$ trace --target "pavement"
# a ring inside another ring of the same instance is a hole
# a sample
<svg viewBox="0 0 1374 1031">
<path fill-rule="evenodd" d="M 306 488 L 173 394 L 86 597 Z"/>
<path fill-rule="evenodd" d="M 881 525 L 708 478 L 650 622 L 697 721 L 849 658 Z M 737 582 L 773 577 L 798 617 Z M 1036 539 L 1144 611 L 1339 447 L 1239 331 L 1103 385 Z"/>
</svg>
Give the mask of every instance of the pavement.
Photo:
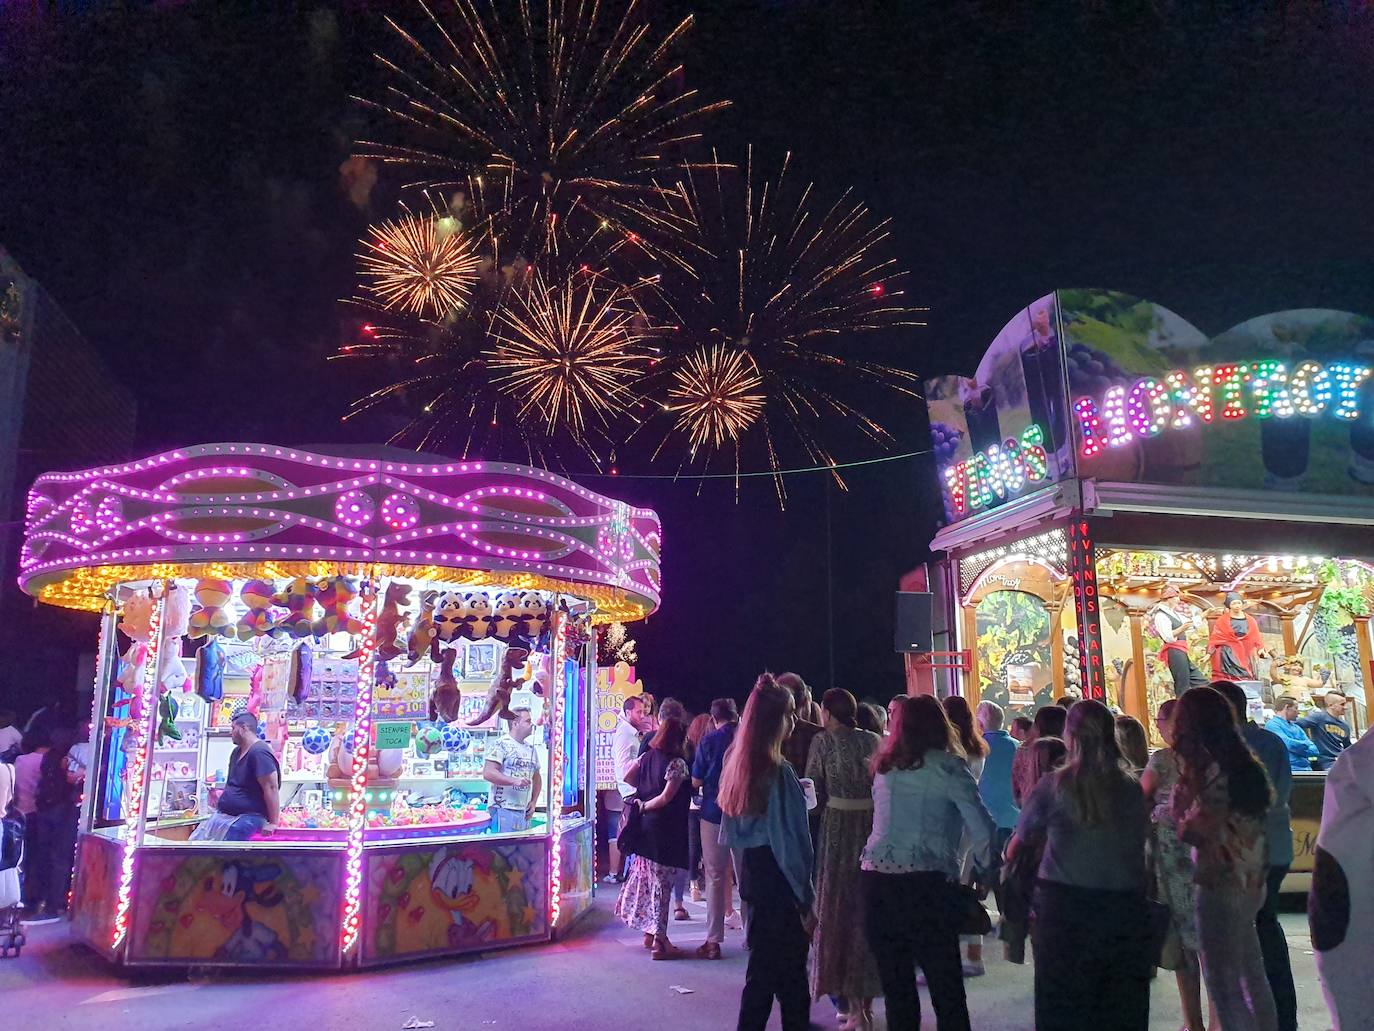
<svg viewBox="0 0 1374 1031">
<path fill-rule="evenodd" d="M 0 1026 L 39 1029 L 74 1028 L 89 1031 L 135 1027 L 291 1031 L 400 1031 L 413 1017 L 439 1031 L 536 1031 L 612 1027 L 620 1031 L 720 1031 L 734 1027 L 746 959 L 739 932 L 728 932 L 722 961 L 651 962 L 638 934 L 630 932 L 612 915 L 613 891 L 601 889 L 595 906 L 565 940 L 553 944 L 348 974 L 318 975 L 167 971 L 121 973 L 71 938 L 65 923 L 33 927 L 22 957 L 0 961 Z M 973 1028 L 1032 1029 L 1032 967 L 1008 964 L 996 944 L 987 947 L 987 975 L 967 982 Z M 1317 981 L 1304 913 L 1292 912 L 1281 916 L 1291 949 L 1303 1031 L 1326 1031 L 1331 1025 Z M 1151 1031 L 1179 1031 L 1179 1008 L 1172 976 L 1163 972 L 1152 987 Z M 692 920 L 671 925 L 674 942 L 695 948 L 704 934 L 704 905 L 688 902 Z M 832 1006 L 823 999 L 812 1006 L 813 1027 L 834 1029 Z M 935 1027 L 925 989 L 921 989 L 925 1029 Z M 776 1010 L 769 1028 L 780 1027 Z"/>
</svg>

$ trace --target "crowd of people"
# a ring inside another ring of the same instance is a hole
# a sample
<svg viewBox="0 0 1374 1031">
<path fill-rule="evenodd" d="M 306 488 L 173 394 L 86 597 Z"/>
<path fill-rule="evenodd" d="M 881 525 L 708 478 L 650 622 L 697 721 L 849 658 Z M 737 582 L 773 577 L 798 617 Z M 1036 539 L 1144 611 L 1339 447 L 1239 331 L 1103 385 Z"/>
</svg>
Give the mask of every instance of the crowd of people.
<svg viewBox="0 0 1374 1031">
<path fill-rule="evenodd" d="M 1034 956 L 1034 1024 L 1041 1031 L 1087 1028 L 1145 1029 L 1149 1022 L 1151 981 L 1161 969 L 1175 974 L 1185 1031 L 1296 1031 L 1298 1002 L 1276 903 L 1293 857 L 1288 803 L 1294 769 L 1325 754 L 1312 737 L 1301 750 L 1292 734 L 1250 722 L 1244 689 L 1225 680 L 1194 688 L 1160 707 L 1156 725 L 1165 747 L 1151 751 L 1146 727 L 1096 701 L 1064 698 L 1006 726 L 1004 710 L 992 702 L 898 696 L 884 710 L 833 688 L 816 703 L 800 675 L 760 676 L 740 714 L 727 697 L 690 722 L 679 702 L 628 698 L 615 738 L 622 875 L 616 910 L 656 961 L 689 956 L 669 939 L 670 915 L 684 920 L 683 886 L 706 900 L 708 933 L 694 955 L 719 960 L 735 882 L 744 912 L 748 961 L 737 1021 L 741 1031 L 764 1028 L 776 1001 L 785 1031 L 809 1027 L 812 1003 L 829 998 L 843 1029 L 868 1031 L 880 996 L 891 1031 L 920 1028 L 920 983 L 925 983 L 941 1031 L 970 1028 L 965 982 L 985 973 L 983 946 L 994 937 L 986 899 L 996 898 L 996 937 L 1012 963 Z M 1338 738 L 1332 704 L 1307 725 Z M 1297 719 L 1280 704 L 1276 719 Z"/>
<path fill-rule="evenodd" d="M 73 866 L 82 791 L 90 758 L 89 725 L 71 726 L 52 708 L 36 711 L 21 731 L 12 712 L 0 712 L 0 831 L 0 870 L 16 870 L 22 920 L 31 924 L 61 919 L 66 913 Z M 0 899 L 0 909 L 9 902 Z"/>
</svg>

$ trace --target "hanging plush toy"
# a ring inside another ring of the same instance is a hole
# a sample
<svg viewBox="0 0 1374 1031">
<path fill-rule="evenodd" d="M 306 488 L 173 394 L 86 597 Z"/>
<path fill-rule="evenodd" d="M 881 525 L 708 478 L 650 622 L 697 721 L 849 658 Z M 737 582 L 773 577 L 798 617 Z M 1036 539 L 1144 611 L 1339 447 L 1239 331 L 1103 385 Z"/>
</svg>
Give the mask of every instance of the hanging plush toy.
<svg viewBox="0 0 1374 1031">
<path fill-rule="evenodd" d="M 260 715 L 263 701 L 262 682 L 265 669 L 265 663 L 259 663 L 250 674 L 250 691 L 244 707 L 245 711 L 250 712 L 256 716 Z"/>
<path fill-rule="evenodd" d="M 515 633 L 519 636 L 536 642 L 549 623 L 551 607 L 548 601 L 539 591 L 525 591 L 521 593 L 517 613 L 518 626 Z"/>
<path fill-rule="evenodd" d="M 406 652 L 406 647 L 402 642 L 402 634 L 408 621 L 402 610 L 409 603 L 411 587 L 394 579 L 388 584 L 381 609 L 376 619 L 376 656 L 379 661 L 385 662 Z"/>
<path fill-rule="evenodd" d="M 281 614 L 273 609 L 274 586 L 271 582 L 259 579 L 246 582 L 241 589 L 239 597 L 248 611 L 239 621 L 236 629 L 238 638 L 242 641 L 248 641 L 255 637 L 264 636 L 272 632 L 278 618 Z"/>
<path fill-rule="evenodd" d="M 161 746 L 165 740 L 180 741 L 182 736 L 175 722 L 180 708 L 171 694 L 164 693 L 158 704 L 158 710 L 159 720 L 156 732 L 156 743 Z"/>
<path fill-rule="evenodd" d="M 192 602 L 190 594 L 184 587 L 174 584 L 168 588 L 164 604 L 162 639 L 159 655 L 158 683 L 167 691 L 178 690 L 189 692 L 192 686 L 191 677 L 183 662 L 182 641 L 188 632 Z"/>
<path fill-rule="evenodd" d="M 313 651 L 307 641 L 301 640 L 293 657 L 290 680 L 292 698 L 298 703 L 303 703 L 312 696 Z"/>
<path fill-rule="evenodd" d="M 323 611 L 323 615 L 313 623 L 314 635 L 322 637 L 332 633 L 341 632 L 351 634 L 361 634 L 365 628 L 363 623 L 348 614 L 347 607 L 359 595 L 356 583 L 348 577 L 338 576 L 323 582 L 317 589 L 317 600 Z"/>
<path fill-rule="evenodd" d="M 195 599 L 199 607 L 190 617 L 187 636 L 193 639 L 221 636 L 234 636 L 233 620 L 225 608 L 233 594 L 233 584 L 225 579 L 200 579 L 195 588 Z"/>
<path fill-rule="evenodd" d="M 273 603 L 287 608 L 287 613 L 275 622 L 273 628 L 284 632 L 293 637 L 308 637 L 313 633 L 316 598 L 319 588 L 315 583 L 304 577 L 298 577 L 291 580 L 285 589 L 273 595 Z"/>
<path fill-rule="evenodd" d="M 117 628 L 133 641 L 147 645 L 151 636 L 151 621 L 155 603 L 153 598 L 145 591 L 136 591 L 125 601 L 122 616 Z"/>
<path fill-rule="evenodd" d="M 510 590 L 500 592 L 496 595 L 491 624 L 491 635 L 502 640 L 508 639 L 510 635 L 518 630 L 520 623 L 520 592 Z"/>
<path fill-rule="evenodd" d="M 227 657 L 217 638 L 212 636 L 201 649 L 198 656 L 198 686 L 200 695 L 207 700 L 217 700 L 223 697 L 223 676 Z"/>
<path fill-rule="evenodd" d="M 513 672 L 522 667 L 530 652 L 526 648 L 507 647 L 501 665 L 489 689 L 484 710 L 478 717 L 465 723 L 468 728 L 479 726 L 498 714 L 505 719 L 514 718 L 509 709 L 510 696 L 517 685 Z"/>
<path fill-rule="evenodd" d="M 428 651 L 433 661 L 438 661 L 438 645 L 437 630 L 433 621 L 434 596 L 428 591 L 421 595 L 421 607 L 419 616 L 408 637 L 407 666 L 413 665 Z"/>
<path fill-rule="evenodd" d="M 453 669 L 458 649 L 449 649 L 442 652 L 439 676 L 430 696 L 429 717 L 431 721 L 440 720 L 445 723 L 452 722 L 458 718 L 461 702 L 461 695 Z"/>
<path fill-rule="evenodd" d="M 486 639 L 491 633 L 493 618 L 490 601 L 485 591 L 478 591 L 465 594 L 465 611 L 460 632 L 465 639 L 476 641 Z"/>
<path fill-rule="evenodd" d="M 468 612 L 466 599 L 464 595 L 454 592 L 440 594 L 434 601 L 433 620 L 438 640 L 443 643 L 451 643 L 460 639 Z"/>
</svg>

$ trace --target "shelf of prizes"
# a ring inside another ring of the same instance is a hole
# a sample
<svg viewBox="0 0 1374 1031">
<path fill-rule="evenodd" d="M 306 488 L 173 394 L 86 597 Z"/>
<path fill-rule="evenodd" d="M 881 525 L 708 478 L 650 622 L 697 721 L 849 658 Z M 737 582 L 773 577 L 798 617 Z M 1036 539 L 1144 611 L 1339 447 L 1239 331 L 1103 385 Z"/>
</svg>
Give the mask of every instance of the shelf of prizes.
<svg viewBox="0 0 1374 1031">
<path fill-rule="evenodd" d="M 1253 719 L 1264 725 L 1292 698 L 1300 715 L 1322 711 L 1330 694 L 1344 697 L 1344 734 L 1353 741 L 1368 724 L 1367 685 L 1374 668 L 1374 320 L 1346 312 L 1311 309 L 1264 314 L 1211 335 L 1159 304 L 1107 290 L 1060 290 L 1037 299 L 1015 315 L 985 352 L 972 377 L 946 376 L 925 384 L 945 520 L 930 546 L 936 561 L 906 578 L 902 589 L 932 593 L 933 650 L 954 653 L 960 661 L 909 665 L 913 685 L 999 702 L 1010 722 L 1066 694 L 1095 697 L 1145 723 L 1152 748 L 1164 745 L 1154 718 L 1162 701 L 1216 678 L 1232 679 L 1247 691 Z M 1310 873 L 1325 776 L 1319 763 L 1294 762 L 1294 871 Z"/>
<path fill-rule="evenodd" d="M 457 462 L 387 449 L 332 455 L 264 444 L 214 444 L 184 448 L 123 465 L 42 476 L 28 495 L 20 584 L 43 602 L 100 613 L 92 740 L 97 751 L 86 786 L 72 902 L 77 937 L 120 964 L 333 969 L 546 941 L 567 929 L 591 904 L 594 853 L 593 700 L 596 626 L 642 618 L 658 607 L 660 530 L 657 517 L 543 470 L 501 463 Z"/>
</svg>

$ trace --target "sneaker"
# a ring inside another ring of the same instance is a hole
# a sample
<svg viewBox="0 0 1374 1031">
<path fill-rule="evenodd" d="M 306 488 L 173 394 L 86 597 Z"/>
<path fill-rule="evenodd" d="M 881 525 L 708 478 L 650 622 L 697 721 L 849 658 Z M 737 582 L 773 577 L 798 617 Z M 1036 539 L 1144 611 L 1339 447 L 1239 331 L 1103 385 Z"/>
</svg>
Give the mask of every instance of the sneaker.
<svg viewBox="0 0 1374 1031">
<path fill-rule="evenodd" d="M 692 883 L 690 891 L 691 893 L 691 900 L 695 903 L 700 903 L 704 901 L 704 895 L 702 890 L 696 883 Z"/>
<path fill-rule="evenodd" d="M 741 915 L 737 911 L 727 915 L 725 921 L 725 925 L 728 929 L 735 930 L 743 930 L 743 924 Z"/>
<path fill-rule="evenodd" d="M 984 962 L 980 960 L 975 962 L 966 960 L 962 962 L 962 972 L 964 977 L 977 977 L 985 975 L 986 971 Z"/>
<path fill-rule="evenodd" d="M 623 883 L 622 879 L 615 874 L 607 874 L 604 878 L 603 883 L 610 884 L 619 884 Z"/>
</svg>

